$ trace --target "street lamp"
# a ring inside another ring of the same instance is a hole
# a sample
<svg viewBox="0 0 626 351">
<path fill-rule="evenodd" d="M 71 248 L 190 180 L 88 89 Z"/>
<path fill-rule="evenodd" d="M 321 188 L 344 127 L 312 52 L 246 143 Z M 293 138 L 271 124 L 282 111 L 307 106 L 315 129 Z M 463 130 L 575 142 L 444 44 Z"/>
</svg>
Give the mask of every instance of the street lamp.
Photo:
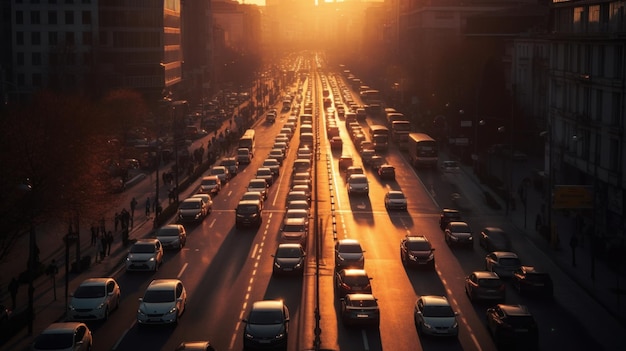
<svg viewBox="0 0 626 351">
<path fill-rule="evenodd" d="M 478 150 L 478 126 L 484 126 L 486 123 L 486 121 L 481 119 L 476 123 L 474 123 L 474 141 L 473 139 L 474 147 L 474 151 L 472 157 L 473 162 L 474 166 L 474 170 L 475 174 L 478 174 L 479 161 Z M 477 115 L 476 118 L 477 120 Z"/>
<path fill-rule="evenodd" d="M 26 203 L 29 209 L 29 253 L 27 266 L 28 282 L 28 300 L 27 311 L 28 331 L 28 335 L 32 335 L 34 319 L 34 288 L 33 283 L 35 278 L 36 270 L 39 265 L 38 249 L 36 243 L 36 235 L 34 223 L 34 212 L 32 200 L 33 192 L 33 187 L 30 179 L 26 179 L 26 181 L 18 186 L 21 191 L 25 194 L 26 199 Z"/>
</svg>

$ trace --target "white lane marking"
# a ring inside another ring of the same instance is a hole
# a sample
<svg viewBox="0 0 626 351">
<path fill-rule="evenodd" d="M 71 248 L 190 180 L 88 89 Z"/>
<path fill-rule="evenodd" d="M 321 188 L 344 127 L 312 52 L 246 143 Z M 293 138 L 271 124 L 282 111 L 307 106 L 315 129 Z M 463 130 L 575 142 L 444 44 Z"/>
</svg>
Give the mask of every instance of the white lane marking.
<svg viewBox="0 0 626 351">
<path fill-rule="evenodd" d="M 258 244 L 255 244 L 251 255 L 250 257 L 253 258 L 256 256 L 256 252 L 258 249 Z"/>
<path fill-rule="evenodd" d="M 446 279 L 442 278 L 442 272 L 437 269 L 437 273 L 441 280 L 442 285 L 445 287 L 448 297 L 450 297 L 450 302 L 452 306 L 453 306 L 455 310 L 459 311 L 460 309 L 458 302 L 453 296 L 452 298 L 452 292 L 447 283 Z M 475 346 L 477 350 L 481 351 L 482 349 L 471 327 L 465 317 L 461 316 L 460 318 L 462 322 L 466 327 Z"/>
<path fill-rule="evenodd" d="M 217 220 L 216 218 L 212 218 L 214 219 L 210 222 L 209 227 L 209 228 L 213 228 L 213 227 Z"/>
<path fill-rule="evenodd" d="M 185 263 L 179 272 L 177 276 L 178 279 L 180 279 L 180 278 L 186 269 L 188 265 L 188 263 Z"/>
<path fill-rule="evenodd" d="M 133 328 L 135 326 L 136 322 L 136 320 L 134 320 L 131 324 L 129 328 L 125 329 L 121 336 L 120 337 L 117 341 L 112 348 L 112 350 L 116 350 L 119 345 L 125 337 L 129 330 Z"/>
<path fill-rule="evenodd" d="M 229 196 L 227 197 L 231 197 L 232 193 L 232 190 L 230 190 L 227 195 Z M 223 200 L 228 200 L 226 199 L 225 199 Z"/>
<path fill-rule="evenodd" d="M 361 332 L 363 341 L 364 349 L 366 351 L 370 350 L 369 349 L 369 345 L 367 337 L 365 330 L 362 329 Z"/>
</svg>

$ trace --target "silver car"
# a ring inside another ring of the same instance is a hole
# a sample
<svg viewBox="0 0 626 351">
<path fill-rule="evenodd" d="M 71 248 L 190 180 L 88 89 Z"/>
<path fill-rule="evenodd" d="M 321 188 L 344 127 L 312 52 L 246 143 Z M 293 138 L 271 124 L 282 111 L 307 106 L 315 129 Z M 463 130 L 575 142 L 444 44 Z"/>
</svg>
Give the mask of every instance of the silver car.
<svg viewBox="0 0 626 351">
<path fill-rule="evenodd" d="M 167 248 L 180 250 L 186 243 L 186 236 L 187 238 L 185 227 L 179 224 L 169 224 L 163 226 L 158 229 L 155 234 L 156 238 L 160 241 L 164 249 Z"/>
<path fill-rule="evenodd" d="M 143 297 L 139 299 L 139 306 L 137 312 L 137 321 L 140 325 L 153 324 L 174 324 L 178 322 L 178 318 L 184 313 L 187 301 L 187 295 L 183 284 L 180 280 L 174 279 L 158 279 L 152 281 L 146 290 Z"/>
<path fill-rule="evenodd" d="M 71 296 L 67 313 L 67 320 L 72 321 L 101 320 L 107 320 L 110 312 L 118 308 L 120 301 L 120 288 L 117 282 L 111 277 L 103 278 L 89 278 L 83 281 Z"/>
<path fill-rule="evenodd" d="M 439 336 L 458 337 L 458 323 L 457 319 L 458 313 L 453 311 L 446 297 L 429 295 L 419 297 L 416 302 L 414 308 L 414 321 L 418 331 L 422 335 Z"/>
</svg>

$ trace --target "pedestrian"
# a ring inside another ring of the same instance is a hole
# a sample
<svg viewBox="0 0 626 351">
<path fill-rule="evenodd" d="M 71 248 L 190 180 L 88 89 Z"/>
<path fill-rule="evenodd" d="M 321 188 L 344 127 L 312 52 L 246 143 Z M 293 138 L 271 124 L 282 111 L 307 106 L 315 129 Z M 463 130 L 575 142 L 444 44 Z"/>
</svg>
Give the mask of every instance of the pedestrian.
<svg viewBox="0 0 626 351">
<path fill-rule="evenodd" d="M 14 276 L 8 286 L 8 290 L 10 294 L 12 302 L 12 309 L 15 310 L 16 308 L 16 301 L 19 284 L 18 280 L 17 280 Z"/>
<path fill-rule="evenodd" d="M 114 219 L 114 225 L 115 233 L 116 231 L 117 233 L 120 220 L 120 216 L 118 212 L 115 212 Z"/>
<path fill-rule="evenodd" d="M 98 228 L 95 222 L 93 222 L 91 228 L 91 246 L 94 246 L 96 243 L 98 231 Z"/>
<path fill-rule="evenodd" d="M 56 275 L 58 272 L 58 267 L 55 259 L 52 259 L 51 263 L 48 266 L 46 270 L 46 274 L 51 277 L 52 283 L 53 284 L 54 300 L 55 301 L 57 300 L 56 287 Z"/>
<path fill-rule="evenodd" d="M 113 234 L 111 231 L 108 231 L 106 237 L 106 243 L 107 255 L 110 256 L 111 247 L 114 239 Z"/>
<path fill-rule="evenodd" d="M 145 213 L 146 217 L 149 217 L 150 213 L 150 199 L 151 198 L 147 197 L 145 207 Z"/>
<path fill-rule="evenodd" d="M 103 259 L 103 250 L 102 239 L 101 241 L 99 236 L 96 245 L 96 253 L 95 262 L 97 263 Z"/>
<path fill-rule="evenodd" d="M 133 197 L 130 203 L 131 217 L 132 218 L 134 219 L 134 213 L 137 203 L 135 197 Z"/>
<path fill-rule="evenodd" d="M 106 256 L 107 244 L 106 234 L 102 234 L 100 238 L 101 242 L 101 257 L 103 260 Z"/>
<path fill-rule="evenodd" d="M 160 203 L 158 205 L 157 203 L 156 213 L 155 211 L 155 216 L 158 218 L 160 215 L 162 211 L 162 207 Z"/>
<path fill-rule="evenodd" d="M 106 232 L 105 225 L 105 221 L 104 216 L 102 216 L 100 222 L 100 233 L 104 235 Z"/>
</svg>

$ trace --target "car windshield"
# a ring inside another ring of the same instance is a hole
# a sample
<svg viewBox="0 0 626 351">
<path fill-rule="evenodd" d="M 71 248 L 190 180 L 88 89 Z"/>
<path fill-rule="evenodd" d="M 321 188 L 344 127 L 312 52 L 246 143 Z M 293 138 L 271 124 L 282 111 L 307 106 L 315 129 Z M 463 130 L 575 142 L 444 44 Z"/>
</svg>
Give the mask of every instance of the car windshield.
<svg viewBox="0 0 626 351">
<path fill-rule="evenodd" d="M 272 325 L 277 324 L 283 324 L 283 317 L 281 311 L 276 311 L 252 311 L 249 316 L 248 320 L 248 324 Z"/>
<path fill-rule="evenodd" d="M 157 233 L 156 235 L 157 237 L 164 236 L 178 236 L 179 234 L 179 229 L 177 228 L 160 228 Z"/>
<path fill-rule="evenodd" d="M 339 247 L 339 252 L 346 253 L 361 253 L 362 251 L 362 249 L 359 244 L 344 244 Z"/>
<path fill-rule="evenodd" d="M 355 177 L 350 179 L 350 183 L 355 184 L 363 184 L 367 183 L 367 178 L 363 177 Z"/>
<path fill-rule="evenodd" d="M 276 257 L 285 258 L 297 258 L 301 257 L 301 250 L 297 248 L 293 247 L 279 247 L 276 254 Z"/>
<path fill-rule="evenodd" d="M 392 199 L 405 199 L 405 198 L 404 194 L 400 193 L 389 193 L 389 198 Z"/>
<path fill-rule="evenodd" d="M 284 225 L 283 230 L 285 232 L 304 232 L 305 230 L 305 226 L 301 225 L 297 225 L 287 224 L 288 225 Z"/>
<path fill-rule="evenodd" d="M 266 187 L 266 185 L 265 180 L 262 180 L 262 182 L 252 182 L 249 184 L 249 188 L 258 189 L 263 189 L 263 191 Z"/>
<path fill-rule="evenodd" d="M 518 266 L 521 264 L 520 259 L 511 257 L 512 258 L 506 257 L 499 259 L 499 264 L 503 266 Z"/>
<path fill-rule="evenodd" d="M 153 253 L 155 252 L 155 248 L 153 244 L 136 244 L 131 247 L 130 253 Z"/>
<path fill-rule="evenodd" d="M 224 174 L 225 172 L 225 170 L 223 169 L 215 168 L 211 170 L 211 174 L 216 175 Z"/>
<path fill-rule="evenodd" d="M 171 290 L 147 290 L 143 298 L 143 302 L 150 303 L 160 303 L 171 302 L 175 301 L 175 293 L 173 289 Z"/>
<path fill-rule="evenodd" d="M 180 204 L 179 208 L 182 209 L 197 209 L 201 208 L 201 201 L 184 201 Z"/>
<path fill-rule="evenodd" d="M 237 207 L 237 212 L 242 213 L 248 214 L 257 212 L 257 206 L 253 205 L 241 205 Z"/>
<path fill-rule="evenodd" d="M 375 307 L 377 306 L 377 302 L 375 300 L 371 299 L 353 299 L 349 301 L 349 305 L 353 307 Z"/>
<path fill-rule="evenodd" d="M 215 179 L 205 179 L 204 181 L 203 179 L 201 185 L 213 185 L 217 184 L 217 180 Z"/>
<path fill-rule="evenodd" d="M 480 286 L 486 288 L 499 288 L 501 285 L 502 284 L 500 280 L 498 279 L 479 279 L 478 284 Z"/>
<path fill-rule="evenodd" d="M 34 349 L 47 350 L 56 350 L 71 349 L 73 346 L 74 335 L 71 331 L 67 333 L 42 333 L 36 340 L 34 344 Z"/>
<path fill-rule="evenodd" d="M 261 197 L 260 193 L 256 194 L 245 194 L 243 195 L 241 200 L 260 200 L 261 198 Z"/>
<path fill-rule="evenodd" d="M 363 286 L 369 284 L 369 280 L 367 276 L 363 275 L 349 275 L 344 277 L 343 281 L 347 284 L 352 286 L 356 285 Z"/>
<path fill-rule="evenodd" d="M 307 201 L 290 201 L 288 204 L 288 208 L 291 209 L 302 209 L 307 210 L 309 209 L 309 205 L 305 202 Z"/>
<path fill-rule="evenodd" d="M 431 247 L 430 243 L 423 241 L 409 241 L 407 245 L 408 249 L 412 251 L 430 251 Z"/>
<path fill-rule="evenodd" d="M 454 317 L 454 313 L 451 307 L 447 306 L 443 305 L 445 306 L 424 306 L 423 313 L 424 316 L 429 317 Z"/>
<path fill-rule="evenodd" d="M 455 225 L 451 225 L 450 229 L 452 232 L 463 233 L 470 233 L 470 231 L 469 227 L 465 224 L 453 224 Z"/>
<path fill-rule="evenodd" d="M 73 296 L 76 298 L 97 298 L 104 297 L 105 295 L 105 289 L 103 285 L 101 286 L 79 286 L 76 291 L 75 291 Z"/>
</svg>

